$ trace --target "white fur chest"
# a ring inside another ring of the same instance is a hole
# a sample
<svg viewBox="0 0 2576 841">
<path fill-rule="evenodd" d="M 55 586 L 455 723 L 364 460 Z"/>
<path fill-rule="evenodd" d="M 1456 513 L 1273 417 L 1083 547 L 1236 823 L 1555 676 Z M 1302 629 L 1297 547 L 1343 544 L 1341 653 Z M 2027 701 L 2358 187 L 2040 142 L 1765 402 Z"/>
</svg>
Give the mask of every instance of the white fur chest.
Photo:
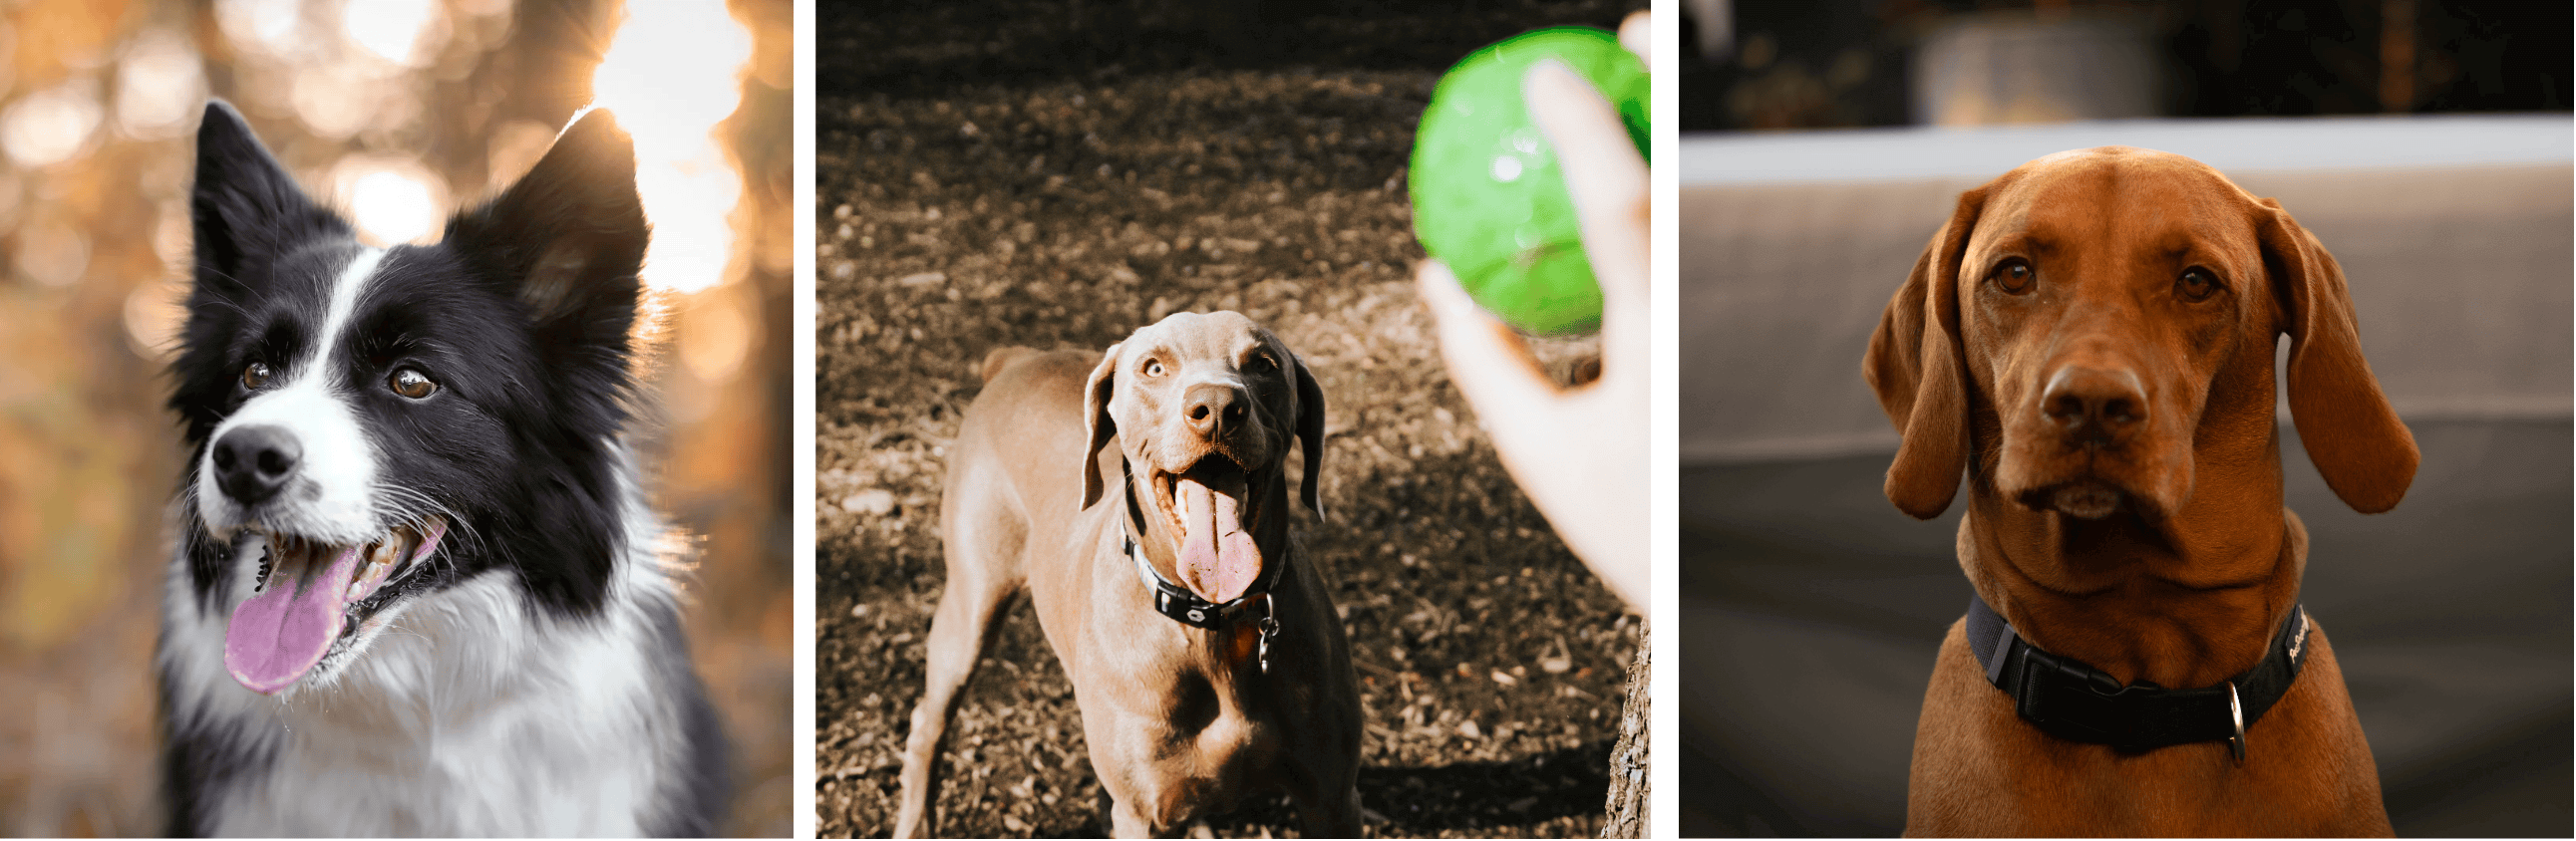
<svg viewBox="0 0 2576 841">
<path fill-rule="evenodd" d="M 528 608 L 505 573 L 491 573 L 419 601 L 329 681 L 268 698 L 244 689 L 222 672 L 220 623 L 181 633 L 165 656 L 175 707 L 192 710 L 203 735 L 238 745 L 247 761 L 208 792 L 207 829 L 220 836 L 634 836 L 646 833 L 667 782 L 663 771 L 684 747 L 673 741 L 672 711 L 653 689 L 651 625 L 629 590 L 590 621 L 561 621 Z"/>
</svg>

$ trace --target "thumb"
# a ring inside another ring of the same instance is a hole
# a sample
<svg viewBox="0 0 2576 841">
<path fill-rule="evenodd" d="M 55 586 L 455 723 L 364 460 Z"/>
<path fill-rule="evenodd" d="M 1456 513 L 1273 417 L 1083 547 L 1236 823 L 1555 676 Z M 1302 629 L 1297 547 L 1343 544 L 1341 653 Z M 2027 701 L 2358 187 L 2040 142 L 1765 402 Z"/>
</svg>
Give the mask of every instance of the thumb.
<svg viewBox="0 0 2576 841">
<path fill-rule="evenodd" d="M 1530 419 L 1548 410 L 1559 396 L 1555 385 L 1546 376 L 1518 334 L 1474 303 L 1448 268 L 1438 260 L 1425 260 L 1417 271 L 1417 283 L 1432 315 L 1449 376 L 1486 424 L 1489 433 L 1498 431 L 1493 421 Z"/>
</svg>

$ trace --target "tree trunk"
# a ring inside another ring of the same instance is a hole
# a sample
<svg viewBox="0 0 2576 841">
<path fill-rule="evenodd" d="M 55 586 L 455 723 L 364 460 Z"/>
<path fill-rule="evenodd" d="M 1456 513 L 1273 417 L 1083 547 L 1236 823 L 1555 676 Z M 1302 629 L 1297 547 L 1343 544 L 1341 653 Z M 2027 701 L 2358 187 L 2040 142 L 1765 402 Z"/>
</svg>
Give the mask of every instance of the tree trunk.
<svg viewBox="0 0 2576 841">
<path fill-rule="evenodd" d="M 1621 731 L 1610 758 L 1609 785 L 1605 819 L 1600 838 L 1644 838 L 1648 834 L 1650 701 L 1648 693 L 1650 682 L 1650 628 L 1641 620 L 1638 649 L 1627 676 L 1626 699 L 1621 711 Z"/>
</svg>

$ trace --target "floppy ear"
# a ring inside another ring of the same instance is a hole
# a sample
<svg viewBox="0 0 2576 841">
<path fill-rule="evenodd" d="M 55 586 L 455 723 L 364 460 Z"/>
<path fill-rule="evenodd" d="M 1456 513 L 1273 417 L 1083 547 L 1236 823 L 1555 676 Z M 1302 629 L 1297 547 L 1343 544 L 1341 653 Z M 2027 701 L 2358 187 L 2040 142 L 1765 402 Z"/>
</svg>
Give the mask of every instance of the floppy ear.
<svg viewBox="0 0 2576 841">
<path fill-rule="evenodd" d="M 1115 422 L 1110 412 L 1110 403 L 1115 387 L 1115 373 L 1120 360 L 1120 344 L 1112 344 L 1089 376 L 1084 387 L 1086 427 L 1089 434 L 1089 444 L 1083 449 L 1081 471 L 1085 483 L 1081 509 L 1088 509 L 1104 496 L 1105 484 L 1100 472 L 1098 453 L 1117 433 Z"/>
<path fill-rule="evenodd" d="M 2283 331 L 2292 338 L 2285 378 L 2291 412 L 2306 451 L 2330 488 L 2349 506 L 2362 513 L 2387 512 L 2403 498 L 2420 459 L 2412 435 L 2388 404 L 2363 355 L 2345 278 L 2334 258 L 2275 201 L 2264 199 L 2258 222 L 2260 246 L 2276 297 L 2283 303 Z"/>
<path fill-rule="evenodd" d="M 1296 380 L 1298 412 L 1296 432 L 1303 455 L 1302 500 L 1320 521 L 1326 519 L 1319 499 L 1326 424 L 1326 402 L 1318 382 L 1301 359 L 1289 354 Z"/>
<path fill-rule="evenodd" d="M 609 374 L 624 367 L 640 291 L 639 272 L 650 236 L 635 184 L 636 167 L 631 141 L 608 111 L 593 109 L 577 117 L 529 172 L 492 201 L 450 219 L 445 239 L 488 280 L 530 307 L 548 362 L 568 367 L 610 366 Z"/>
<path fill-rule="evenodd" d="M 1958 335 L 1957 281 L 1965 246 L 1982 209 L 1987 187 L 1963 192 L 1951 218 L 1932 239 L 1886 310 L 1872 337 L 1863 372 L 1901 436 L 1900 448 L 1887 474 L 1884 492 L 1901 511 L 1923 520 L 1939 516 L 1952 501 L 1968 456 L 1967 407 L 1963 356 Z"/>
<path fill-rule="evenodd" d="M 190 197 L 197 292 L 228 301 L 248 284 L 263 280 L 250 267 L 275 257 L 281 243 L 352 235 L 347 222 L 309 199 L 291 175 L 270 155 L 238 112 L 220 99 L 208 102 L 197 138 L 196 173 Z"/>
</svg>

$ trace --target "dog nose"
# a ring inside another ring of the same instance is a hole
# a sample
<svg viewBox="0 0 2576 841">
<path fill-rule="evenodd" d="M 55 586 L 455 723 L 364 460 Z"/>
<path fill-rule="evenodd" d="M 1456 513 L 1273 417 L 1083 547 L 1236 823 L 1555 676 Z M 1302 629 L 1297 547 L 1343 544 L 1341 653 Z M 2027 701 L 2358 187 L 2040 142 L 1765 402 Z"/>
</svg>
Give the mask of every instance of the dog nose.
<svg viewBox="0 0 2576 841">
<path fill-rule="evenodd" d="M 273 498 L 286 484 L 300 462 L 300 444 L 283 429 L 273 426 L 247 426 L 227 432 L 215 444 L 212 455 L 218 485 L 224 494 L 240 502 L 254 504 Z"/>
<path fill-rule="evenodd" d="M 1248 401 L 1244 400 L 1240 390 L 1230 385 L 1203 383 L 1189 388 L 1185 396 L 1184 413 L 1190 427 L 1201 435 L 1213 439 L 1240 425 L 1248 410 Z"/>
<path fill-rule="evenodd" d="M 2134 430 L 2145 418 L 2147 402 L 2137 377 L 2132 372 L 2071 365 L 2059 369 L 2050 379 L 2042 396 L 2042 412 L 2047 419 L 2069 434 L 2079 434 L 2094 429 L 2102 437 L 2115 440 Z"/>
</svg>

